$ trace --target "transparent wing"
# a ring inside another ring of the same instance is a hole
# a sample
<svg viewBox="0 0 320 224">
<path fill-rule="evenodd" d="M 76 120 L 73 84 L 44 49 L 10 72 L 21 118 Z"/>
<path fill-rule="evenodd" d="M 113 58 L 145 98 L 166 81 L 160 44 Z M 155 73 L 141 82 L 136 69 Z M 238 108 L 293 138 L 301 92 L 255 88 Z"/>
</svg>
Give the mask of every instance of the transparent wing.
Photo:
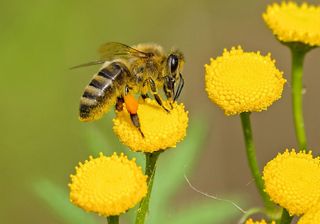
<svg viewBox="0 0 320 224">
<path fill-rule="evenodd" d="M 146 53 L 133 48 L 124 44 L 116 42 L 109 42 L 104 44 L 100 47 L 98 51 L 100 55 L 100 60 L 98 60 L 78 65 L 72 67 L 69 69 L 73 69 L 77 68 L 90 66 L 94 65 L 103 64 L 104 62 L 113 60 L 118 58 L 122 58 L 137 57 L 144 58 L 151 57 L 153 53 Z"/>
<path fill-rule="evenodd" d="M 69 69 L 75 69 L 77 68 L 90 66 L 95 65 L 102 64 L 106 61 L 104 60 L 96 60 L 98 61 L 94 61 L 78 65 L 72 67 Z"/>
<path fill-rule="evenodd" d="M 100 58 L 102 60 L 108 61 L 111 60 L 118 58 L 138 57 L 140 57 L 144 58 L 152 56 L 150 53 L 146 53 L 133 48 L 124 44 L 115 42 L 109 42 L 104 44 L 99 48 Z"/>
</svg>

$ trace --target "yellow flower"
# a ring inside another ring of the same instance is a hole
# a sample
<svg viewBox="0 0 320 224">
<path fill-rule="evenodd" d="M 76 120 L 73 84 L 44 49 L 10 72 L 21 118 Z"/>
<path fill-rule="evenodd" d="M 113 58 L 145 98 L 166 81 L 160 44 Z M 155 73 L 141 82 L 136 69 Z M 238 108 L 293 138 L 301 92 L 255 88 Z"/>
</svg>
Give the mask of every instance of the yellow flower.
<svg viewBox="0 0 320 224">
<path fill-rule="evenodd" d="M 263 15 L 264 20 L 273 33 L 280 41 L 287 42 L 301 42 L 307 44 L 311 46 L 320 46 L 320 6 L 312 6 L 305 3 L 299 6 L 293 2 L 282 2 L 281 6 L 280 4 L 275 3 L 267 7 L 266 11 Z"/>
<path fill-rule="evenodd" d="M 247 224 L 267 224 L 267 222 L 263 219 L 260 221 L 253 221 L 253 219 L 249 218 L 251 219 L 249 219 L 244 223 Z M 273 221 L 269 224 L 275 224 L 275 222 Z"/>
<path fill-rule="evenodd" d="M 305 214 L 300 219 L 298 222 L 298 224 L 316 224 L 320 223 L 320 204 L 319 204 L 313 208 Z"/>
<path fill-rule="evenodd" d="M 319 202 L 320 196 L 320 162 L 319 158 L 313 158 L 311 152 L 307 153 L 305 151 L 296 153 L 293 149 L 290 153 L 287 149 L 283 154 L 279 154 L 265 166 L 263 173 L 263 178 L 265 182 L 265 190 L 274 202 L 287 209 L 290 215 L 300 215 L 305 213 Z"/>
<path fill-rule="evenodd" d="M 144 175 L 140 167 L 136 166 L 135 159 L 130 160 L 122 154 L 119 157 L 115 152 L 112 156 L 107 157 L 100 153 L 100 157 L 96 158 L 91 157 L 83 163 L 79 163 L 79 165 L 76 169 L 76 175 L 71 175 L 70 192 L 70 198 L 71 202 L 87 211 L 95 212 L 103 216 L 109 216 L 118 215 L 125 212 L 130 208 L 134 207 L 147 193 L 147 176 Z"/>
<path fill-rule="evenodd" d="M 138 114 L 141 126 L 141 129 L 144 135 L 144 138 L 136 127 L 132 124 L 129 114 L 126 109 L 117 113 L 116 117 L 113 121 L 114 124 L 113 129 L 118 136 L 121 142 L 129 147 L 132 151 L 152 152 L 160 150 L 164 150 L 173 147 L 185 137 L 188 124 L 188 112 L 185 111 L 183 104 L 173 103 L 173 109 L 167 112 L 153 100 L 147 99 L 139 105 L 137 114 Z M 166 104 L 167 109 L 171 107 Z"/>
<path fill-rule="evenodd" d="M 275 61 L 271 59 L 270 54 L 263 56 L 258 52 L 245 52 L 239 47 L 237 48 L 232 48 L 231 51 L 224 50 L 223 55 L 211 60 L 210 65 L 205 65 L 206 74 L 205 77 L 206 90 L 210 99 L 224 110 L 226 115 L 232 115 L 239 114 L 243 112 L 249 112 L 266 110 L 272 103 L 280 98 L 283 90 L 283 86 L 286 81 L 282 76 L 282 73 L 275 66 Z"/>
</svg>

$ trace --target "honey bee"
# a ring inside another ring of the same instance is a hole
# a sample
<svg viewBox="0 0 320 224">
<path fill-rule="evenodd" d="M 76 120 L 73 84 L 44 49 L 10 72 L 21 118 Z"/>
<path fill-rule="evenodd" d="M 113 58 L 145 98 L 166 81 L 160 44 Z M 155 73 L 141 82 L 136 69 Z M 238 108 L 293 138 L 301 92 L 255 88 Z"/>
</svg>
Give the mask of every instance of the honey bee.
<svg viewBox="0 0 320 224">
<path fill-rule="evenodd" d="M 170 112 L 164 105 L 158 90 L 162 89 L 164 94 L 169 102 L 174 102 L 179 97 L 184 85 L 184 80 L 181 73 L 184 65 L 184 55 L 178 50 L 172 50 L 170 53 L 166 54 L 161 46 L 154 44 L 140 44 L 131 47 L 124 44 L 114 42 L 110 42 L 101 46 L 99 50 L 100 56 L 100 60 L 95 61 L 73 67 L 75 68 L 93 65 L 103 64 L 100 70 L 95 74 L 90 82 L 86 87 L 80 101 L 80 121 L 91 121 L 99 119 L 115 105 L 116 110 L 121 111 L 124 103 L 127 104 L 126 97 L 139 93 L 143 100 L 151 93 L 156 101 L 165 111 Z M 138 128 L 143 137 L 140 127 L 139 119 L 136 110 L 128 110 L 133 125 Z"/>
</svg>

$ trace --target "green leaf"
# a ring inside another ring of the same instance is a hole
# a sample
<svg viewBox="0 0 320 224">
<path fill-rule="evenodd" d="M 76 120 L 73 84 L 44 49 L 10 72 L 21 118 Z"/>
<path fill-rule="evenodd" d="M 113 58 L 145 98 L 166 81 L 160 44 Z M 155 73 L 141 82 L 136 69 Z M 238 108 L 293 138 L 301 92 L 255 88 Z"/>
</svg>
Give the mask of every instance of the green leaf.
<svg viewBox="0 0 320 224">
<path fill-rule="evenodd" d="M 107 155 L 109 155 L 113 153 L 114 152 L 122 152 L 126 151 L 126 147 L 120 143 L 118 139 L 112 130 L 112 116 L 114 116 L 114 113 L 109 112 L 106 116 L 104 124 L 104 126 L 108 128 L 103 128 L 103 132 L 98 126 L 89 126 L 86 128 L 85 137 L 89 150 L 96 155 L 97 155 L 101 152 L 102 152 Z"/>
<path fill-rule="evenodd" d="M 106 136 L 103 135 L 101 131 L 100 132 L 96 126 L 88 126 L 85 133 L 85 137 L 87 144 L 89 150 L 95 155 L 97 155 L 101 152 L 108 154 L 112 153 L 112 147 L 110 146 L 108 146 L 108 141 L 106 140 Z"/>
<path fill-rule="evenodd" d="M 185 140 L 177 146 L 177 148 L 167 152 L 168 153 L 166 158 L 162 163 L 160 159 L 158 178 L 160 180 L 166 180 L 164 181 L 158 181 L 157 183 L 158 187 L 157 191 L 157 195 L 159 195 L 159 203 L 167 201 L 183 182 L 185 183 L 184 176 L 193 166 L 195 161 L 197 161 L 201 151 L 207 131 L 207 127 L 205 122 L 200 119 L 194 119 L 190 124 L 190 129 L 187 135 Z"/>
<path fill-rule="evenodd" d="M 103 130 L 104 133 L 99 136 L 102 136 L 105 140 L 106 144 L 106 148 L 107 147 L 113 151 L 111 152 L 123 152 L 127 151 L 127 147 L 121 143 L 116 135 L 113 131 L 113 118 L 116 116 L 114 111 L 113 110 L 109 112 L 106 115 L 104 126 L 105 127 Z"/>
<path fill-rule="evenodd" d="M 78 208 L 69 201 L 69 196 L 65 189 L 57 185 L 46 179 L 42 179 L 34 183 L 32 187 L 36 195 L 40 197 L 43 201 L 47 203 L 54 212 L 57 215 L 67 224 L 77 224 L 81 223 L 90 224 L 98 224 L 97 219 L 92 215 L 83 211 L 82 209 Z"/>
</svg>

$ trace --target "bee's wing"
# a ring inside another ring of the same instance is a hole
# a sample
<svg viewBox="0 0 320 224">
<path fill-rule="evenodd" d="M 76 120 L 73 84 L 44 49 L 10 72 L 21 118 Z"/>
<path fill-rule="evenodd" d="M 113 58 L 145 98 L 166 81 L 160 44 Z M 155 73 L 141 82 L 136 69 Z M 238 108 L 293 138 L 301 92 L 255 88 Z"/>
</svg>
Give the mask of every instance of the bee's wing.
<svg viewBox="0 0 320 224">
<path fill-rule="evenodd" d="M 146 53 L 133 48 L 124 44 L 115 42 L 110 42 L 103 44 L 99 49 L 99 51 L 101 60 L 109 61 L 117 58 L 122 58 L 135 57 L 146 58 L 151 56 L 150 53 Z"/>
<path fill-rule="evenodd" d="M 78 65 L 70 68 L 71 69 L 90 66 L 94 65 L 103 64 L 104 62 L 113 60 L 117 58 L 122 58 L 135 57 L 146 58 L 151 56 L 151 54 L 140 51 L 124 44 L 116 42 L 109 42 L 104 44 L 99 48 L 100 60 L 98 60 Z"/>
<path fill-rule="evenodd" d="M 75 69 L 77 68 L 90 66 L 95 65 L 102 64 L 106 61 L 104 60 L 96 60 L 98 61 L 94 61 L 78 65 L 72 67 L 69 69 Z"/>
</svg>

